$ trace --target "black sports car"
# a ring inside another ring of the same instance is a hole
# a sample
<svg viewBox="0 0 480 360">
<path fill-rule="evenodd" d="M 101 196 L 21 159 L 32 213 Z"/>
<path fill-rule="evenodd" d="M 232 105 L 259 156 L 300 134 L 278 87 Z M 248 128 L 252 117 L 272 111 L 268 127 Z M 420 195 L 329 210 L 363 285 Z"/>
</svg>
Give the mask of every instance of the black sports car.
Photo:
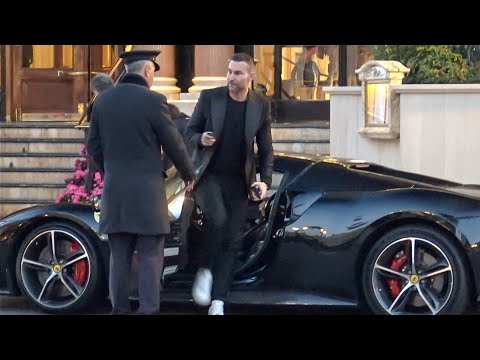
<svg viewBox="0 0 480 360">
<path fill-rule="evenodd" d="M 480 185 L 466 185 L 384 167 L 369 162 L 293 154 L 276 154 L 272 186 L 265 201 L 252 202 L 239 248 L 235 280 L 230 296 L 230 303 L 255 304 L 309 305 L 365 307 L 378 314 L 460 314 L 477 299 L 480 288 Z M 45 311 L 54 313 L 77 312 L 96 300 L 106 298 L 109 248 L 106 235 L 97 233 L 101 208 L 99 202 L 93 205 L 63 204 L 34 207 L 17 212 L 0 220 L 0 293 L 17 296 L 23 294 Z M 201 244 L 204 224 L 201 209 L 194 208 L 188 235 L 188 263 L 180 268 L 180 217 L 184 195 L 184 183 L 174 171 L 166 181 L 172 230 L 166 241 L 162 301 L 191 301 L 191 286 L 196 269 L 195 248 Z M 133 273 L 130 280 L 132 298 L 136 297 L 136 281 Z"/>
</svg>

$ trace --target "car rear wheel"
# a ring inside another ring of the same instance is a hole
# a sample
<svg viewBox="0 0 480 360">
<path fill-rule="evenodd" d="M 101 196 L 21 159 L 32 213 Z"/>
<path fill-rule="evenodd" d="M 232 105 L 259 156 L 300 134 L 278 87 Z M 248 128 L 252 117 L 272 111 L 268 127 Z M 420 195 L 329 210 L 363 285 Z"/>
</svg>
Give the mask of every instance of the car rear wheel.
<svg viewBox="0 0 480 360">
<path fill-rule="evenodd" d="M 84 309 L 94 301 L 103 289 L 103 283 L 99 258 L 89 239 L 88 235 L 70 224 L 59 222 L 54 222 L 40 226 L 29 233 L 21 245 L 17 256 L 16 273 L 18 284 L 22 291 L 31 301 L 44 310 L 51 313 L 67 313 L 76 312 Z"/>
<path fill-rule="evenodd" d="M 366 301 L 373 313 L 398 315 L 407 314 L 458 314 L 464 312 L 469 303 L 468 273 L 461 255 L 450 239 L 434 229 L 424 226 L 413 225 L 397 228 L 384 235 L 369 251 L 364 264 L 362 282 Z"/>
</svg>

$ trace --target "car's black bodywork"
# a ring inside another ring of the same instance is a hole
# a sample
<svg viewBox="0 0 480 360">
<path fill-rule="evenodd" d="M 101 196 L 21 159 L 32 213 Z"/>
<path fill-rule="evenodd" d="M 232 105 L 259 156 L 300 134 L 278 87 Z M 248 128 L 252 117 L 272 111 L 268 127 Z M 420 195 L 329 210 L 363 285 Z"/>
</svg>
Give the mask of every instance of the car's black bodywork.
<svg viewBox="0 0 480 360">
<path fill-rule="evenodd" d="M 239 248 L 236 275 L 230 298 L 231 303 L 354 306 L 366 305 L 376 313 L 407 314 L 445 314 L 462 312 L 478 296 L 480 288 L 480 258 L 477 245 L 480 240 L 480 186 L 462 184 L 387 168 L 367 162 L 296 154 L 275 154 L 274 182 L 265 202 L 252 204 Z M 98 213 L 92 205 L 57 204 L 26 209 L 2 219 L 0 223 L 0 293 L 12 295 L 25 294 L 40 307 L 51 312 L 78 311 L 96 298 L 105 297 L 108 268 L 108 243 L 105 235 L 98 234 Z M 172 176 L 167 182 L 171 208 L 172 233 L 166 239 L 163 301 L 191 301 L 190 291 L 196 266 L 195 247 L 201 246 L 203 221 L 201 211 L 195 210 L 189 232 L 190 264 L 178 272 L 180 222 L 179 215 L 183 196 L 182 183 L 178 176 Z M 132 296 L 135 296 L 135 282 L 132 276 Z M 57 252 L 56 256 L 52 256 L 52 243 Z"/>
</svg>

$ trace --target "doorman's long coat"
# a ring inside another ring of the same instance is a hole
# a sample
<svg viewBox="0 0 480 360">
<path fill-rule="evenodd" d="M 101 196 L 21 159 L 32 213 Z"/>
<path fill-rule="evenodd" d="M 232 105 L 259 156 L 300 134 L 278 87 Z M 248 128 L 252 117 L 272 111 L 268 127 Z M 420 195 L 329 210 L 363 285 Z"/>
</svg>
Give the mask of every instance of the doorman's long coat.
<svg viewBox="0 0 480 360">
<path fill-rule="evenodd" d="M 170 226 L 165 189 L 163 164 L 161 151 L 164 150 L 180 173 L 183 179 L 187 181 L 195 177 L 193 165 L 183 140 L 171 119 L 164 96 L 148 89 L 146 81 L 139 75 L 127 74 L 120 84 L 98 96 L 93 106 L 87 148 L 88 152 L 99 166 L 104 169 L 105 175 L 101 206 L 100 233 L 114 233 L 123 232 L 146 235 L 157 235 L 170 233 Z"/>
</svg>

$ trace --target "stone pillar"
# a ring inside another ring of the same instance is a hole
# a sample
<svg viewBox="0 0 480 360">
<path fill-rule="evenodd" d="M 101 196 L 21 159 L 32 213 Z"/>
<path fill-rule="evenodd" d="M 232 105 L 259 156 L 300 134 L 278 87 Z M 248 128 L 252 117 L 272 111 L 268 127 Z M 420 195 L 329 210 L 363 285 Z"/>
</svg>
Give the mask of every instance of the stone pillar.
<svg viewBox="0 0 480 360">
<path fill-rule="evenodd" d="M 157 62 L 160 66 L 160 70 L 155 74 L 154 83 L 150 90 L 158 92 L 166 96 L 167 100 L 178 100 L 180 97 L 180 88 L 176 86 L 177 80 L 175 77 L 175 45 L 134 45 L 133 49 L 137 50 L 141 49 L 150 50 L 160 50 L 161 52 L 157 58 Z"/>
<path fill-rule="evenodd" d="M 228 62 L 229 58 L 234 54 L 234 45 L 195 45 L 195 76 L 192 81 L 195 85 L 189 88 L 189 93 L 200 93 L 202 90 L 215 87 L 227 85 L 226 78 Z"/>
</svg>

